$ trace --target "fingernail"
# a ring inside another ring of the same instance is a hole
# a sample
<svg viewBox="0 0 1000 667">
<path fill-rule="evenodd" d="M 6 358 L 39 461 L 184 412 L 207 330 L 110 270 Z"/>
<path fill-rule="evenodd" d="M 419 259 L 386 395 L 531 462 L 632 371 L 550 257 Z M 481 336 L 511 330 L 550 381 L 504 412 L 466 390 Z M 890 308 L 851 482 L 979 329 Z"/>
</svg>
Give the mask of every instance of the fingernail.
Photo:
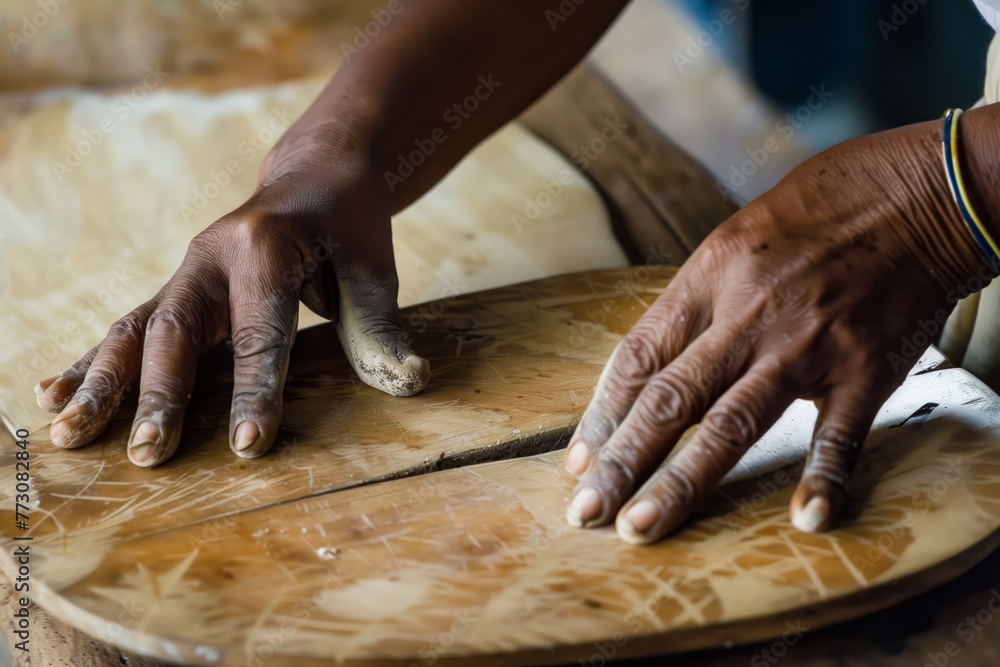
<svg viewBox="0 0 1000 667">
<path fill-rule="evenodd" d="M 56 417 L 53 421 L 53 424 L 68 422 L 76 420 L 87 415 L 90 412 L 88 403 L 74 402 L 66 406 Z"/>
<path fill-rule="evenodd" d="M 815 496 L 806 503 L 804 507 L 792 516 L 792 523 L 794 527 L 801 531 L 811 533 L 820 531 L 825 528 L 829 520 L 830 505 L 826 498 L 822 496 Z"/>
<path fill-rule="evenodd" d="M 243 421 L 237 428 L 234 435 L 234 446 L 237 452 L 241 452 L 251 447 L 258 439 L 260 435 L 259 429 L 255 423 L 251 421 Z"/>
<path fill-rule="evenodd" d="M 63 404 L 63 402 L 71 399 L 78 386 L 78 382 L 64 375 L 59 375 L 50 383 L 46 386 L 45 381 L 39 384 L 42 388 L 42 392 L 36 395 L 36 401 L 42 409 L 50 410 L 55 406 Z"/>
<path fill-rule="evenodd" d="M 36 384 L 34 388 L 34 393 L 38 395 L 44 392 L 61 376 L 57 375 L 43 380 Z"/>
<path fill-rule="evenodd" d="M 155 444 L 160 436 L 160 429 L 152 420 L 147 420 L 140 423 L 134 432 L 128 448 L 135 448 L 147 444 Z"/>
<path fill-rule="evenodd" d="M 90 412 L 88 405 L 83 403 L 71 403 L 62 410 L 52 423 L 50 430 L 50 437 L 54 445 L 61 447 L 68 447 L 72 445 L 82 422 Z"/>
<path fill-rule="evenodd" d="M 582 442 L 578 442 L 570 448 L 567 456 L 566 463 L 567 469 L 577 475 L 583 474 L 589 465 L 591 457 L 589 446 Z"/>
<path fill-rule="evenodd" d="M 567 520 L 573 527 L 582 527 L 587 523 L 597 518 L 601 513 L 603 504 L 599 493 L 594 489 L 589 487 L 585 487 L 578 492 L 570 504 L 567 510 Z"/>
<path fill-rule="evenodd" d="M 136 427 L 127 451 L 128 456 L 133 463 L 142 464 L 151 460 L 157 448 L 157 443 L 161 434 L 160 428 L 153 421 L 147 420 L 142 422 Z"/>
<path fill-rule="evenodd" d="M 153 455 L 155 453 L 156 447 L 155 443 L 148 442 L 129 448 L 128 453 L 129 459 L 135 463 L 143 463 L 149 460 Z"/>
<path fill-rule="evenodd" d="M 626 511 L 619 517 L 616 528 L 621 536 L 628 541 L 632 542 L 639 541 L 658 521 L 661 515 L 660 507 L 654 502 L 650 500 L 641 500 Z"/>
<path fill-rule="evenodd" d="M 56 376 L 52 383 L 46 388 L 46 391 L 51 390 L 58 393 L 61 392 L 65 392 L 68 390 L 75 389 L 76 385 L 74 378 L 62 374 Z"/>
</svg>

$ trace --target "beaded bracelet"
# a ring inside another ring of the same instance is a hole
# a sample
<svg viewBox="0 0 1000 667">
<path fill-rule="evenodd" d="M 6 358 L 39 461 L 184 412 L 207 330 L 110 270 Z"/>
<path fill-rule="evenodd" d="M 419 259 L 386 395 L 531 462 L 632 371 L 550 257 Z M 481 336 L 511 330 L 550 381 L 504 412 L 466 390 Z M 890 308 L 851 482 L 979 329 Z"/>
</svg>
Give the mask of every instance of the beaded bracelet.
<svg viewBox="0 0 1000 667">
<path fill-rule="evenodd" d="M 944 164 L 950 189 L 962 216 L 977 244 L 996 272 L 1000 275 L 1000 249 L 972 207 L 963 179 L 959 162 L 958 122 L 963 110 L 952 107 L 945 112 L 942 139 Z"/>
</svg>

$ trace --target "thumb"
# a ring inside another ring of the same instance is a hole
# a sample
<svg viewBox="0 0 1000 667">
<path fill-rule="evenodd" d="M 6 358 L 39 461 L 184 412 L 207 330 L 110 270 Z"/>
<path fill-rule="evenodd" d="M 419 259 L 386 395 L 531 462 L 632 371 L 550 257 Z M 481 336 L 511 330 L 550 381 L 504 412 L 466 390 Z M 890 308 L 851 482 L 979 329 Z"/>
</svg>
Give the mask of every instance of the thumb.
<svg viewBox="0 0 1000 667">
<path fill-rule="evenodd" d="M 369 386 L 394 396 L 412 396 L 424 389 L 430 379 L 430 367 L 427 360 L 413 353 L 408 335 L 403 328 L 397 301 L 398 283 L 394 271 L 390 278 L 380 279 L 364 278 L 356 274 L 338 281 L 339 295 L 339 318 L 335 326 L 346 356 L 357 375 Z"/>
</svg>

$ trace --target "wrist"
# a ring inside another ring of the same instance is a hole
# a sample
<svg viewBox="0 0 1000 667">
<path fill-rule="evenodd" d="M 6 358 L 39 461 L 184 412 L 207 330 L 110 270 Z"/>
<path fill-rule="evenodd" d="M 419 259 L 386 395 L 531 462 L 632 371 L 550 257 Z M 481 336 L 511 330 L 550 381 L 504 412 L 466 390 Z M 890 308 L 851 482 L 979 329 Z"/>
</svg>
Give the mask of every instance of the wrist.
<svg viewBox="0 0 1000 667">
<path fill-rule="evenodd" d="M 1000 160 L 996 159 L 1000 152 L 1000 109 L 996 104 L 969 111 L 954 121 L 958 126 L 957 167 L 961 174 L 963 196 L 961 197 L 966 214 L 963 218 L 975 237 L 985 262 L 993 267 L 993 273 L 997 272 L 999 252 L 996 243 L 1000 236 L 1000 192 L 996 186 L 1000 177 Z"/>
<path fill-rule="evenodd" d="M 972 277 L 983 278 L 984 268 L 989 269 L 990 264 L 979 248 L 952 192 L 943 158 L 943 120 L 909 126 L 896 131 L 906 134 L 907 139 L 903 144 L 917 168 L 903 173 L 906 178 L 899 207 L 908 223 L 902 233 L 905 243 L 944 292 L 964 296 L 973 290 L 968 286 Z"/>
<path fill-rule="evenodd" d="M 305 176 L 318 168 L 321 174 L 334 170 L 361 168 L 375 169 L 383 164 L 380 147 L 384 142 L 386 120 L 377 93 L 368 88 L 345 80 L 340 71 L 327 85 L 308 108 L 279 139 L 270 151 L 261 167 L 260 178 L 262 182 L 273 180 L 280 174 L 293 171 Z"/>
</svg>

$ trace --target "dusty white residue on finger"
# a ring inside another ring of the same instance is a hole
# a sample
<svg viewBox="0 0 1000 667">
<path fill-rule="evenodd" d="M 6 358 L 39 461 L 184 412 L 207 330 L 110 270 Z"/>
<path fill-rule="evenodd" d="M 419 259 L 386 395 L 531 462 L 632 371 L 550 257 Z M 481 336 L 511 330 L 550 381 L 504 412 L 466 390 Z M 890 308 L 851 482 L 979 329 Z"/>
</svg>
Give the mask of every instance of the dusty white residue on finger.
<svg viewBox="0 0 1000 667">
<path fill-rule="evenodd" d="M 368 385 L 394 396 L 410 396 L 422 391 L 430 379 L 430 367 L 428 361 L 410 352 L 406 357 L 400 359 L 400 350 L 408 350 L 408 345 L 403 341 L 390 341 L 391 333 L 377 337 L 368 332 L 363 314 L 371 311 L 371 307 L 361 308 L 352 303 L 346 290 L 341 290 L 340 321 L 335 326 L 348 360 L 359 377 Z M 397 343 L 394 350 L 386 344 Z"/>
</svg>

